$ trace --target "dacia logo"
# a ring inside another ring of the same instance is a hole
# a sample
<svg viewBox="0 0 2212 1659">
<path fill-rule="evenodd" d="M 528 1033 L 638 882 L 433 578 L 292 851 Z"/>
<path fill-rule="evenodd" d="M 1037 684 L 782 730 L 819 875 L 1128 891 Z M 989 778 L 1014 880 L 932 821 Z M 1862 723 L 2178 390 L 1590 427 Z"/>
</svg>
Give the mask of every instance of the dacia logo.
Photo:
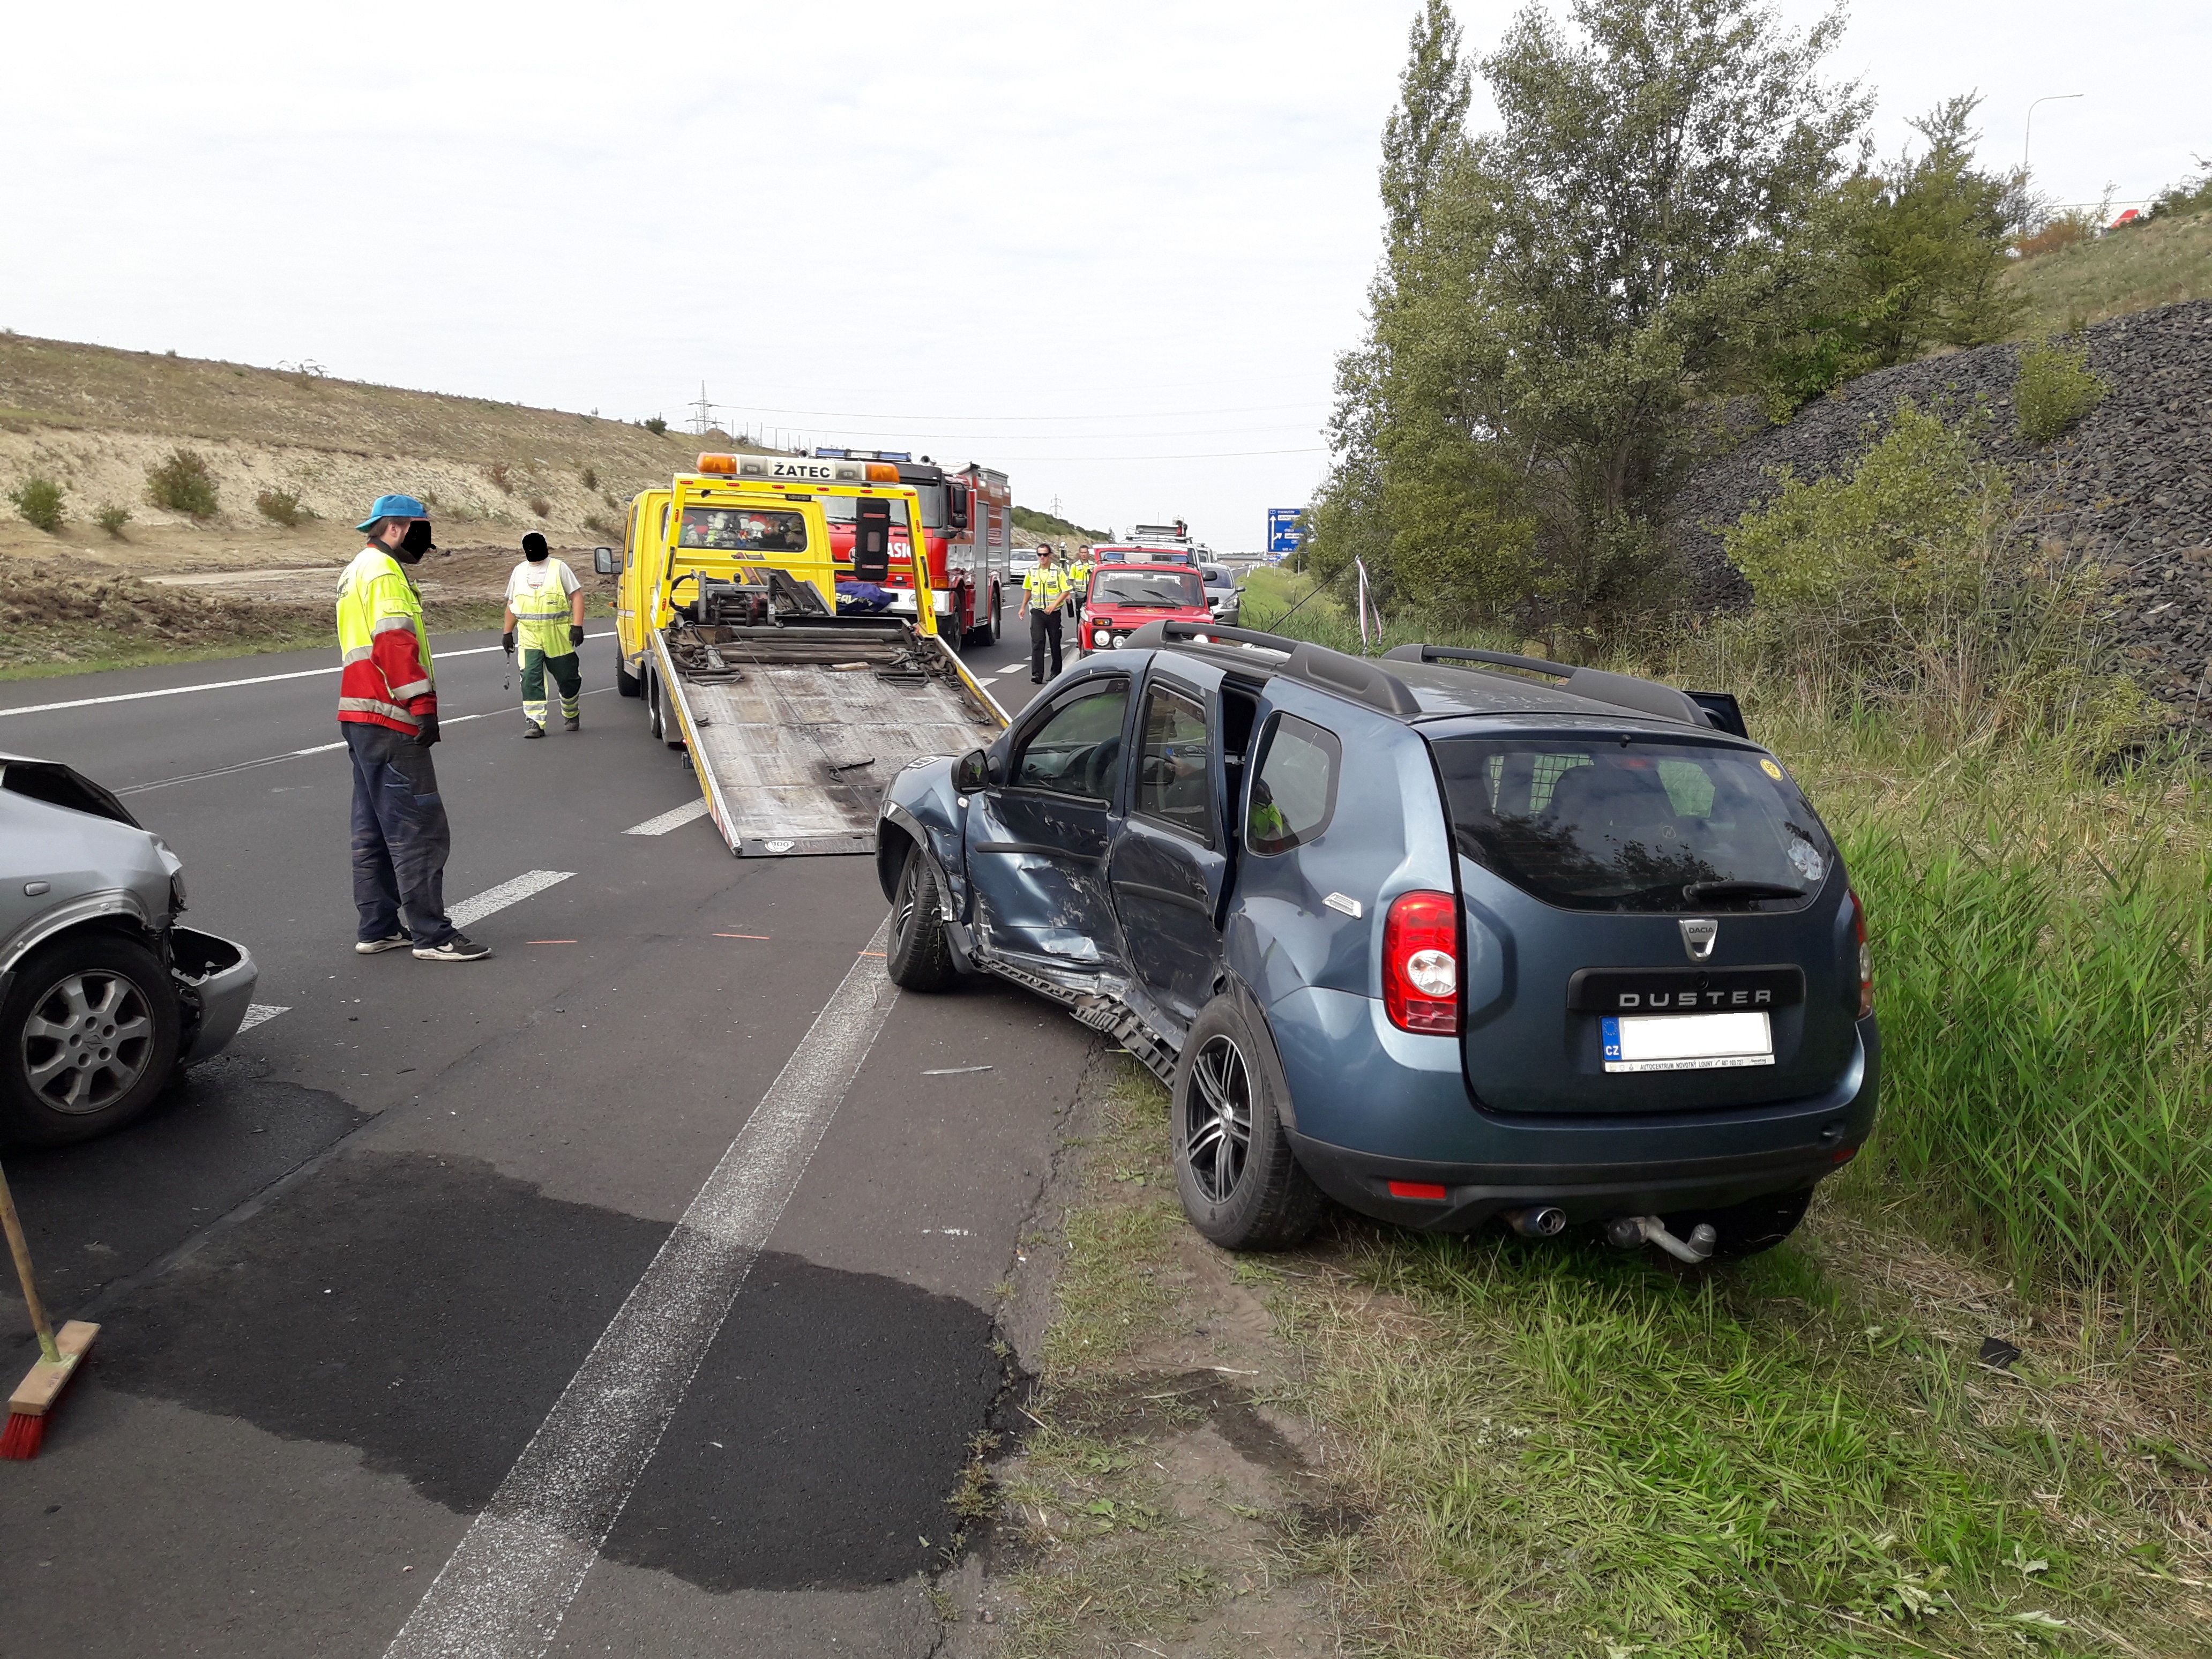
<svg viewBox="0 0 2212 1659">
<path fill-rule="evenodd" d="M 1679 923 L 1685 951 L 1691 961 L 1699 963 L 1709 961 L 1714 951 L 1717 936 L 1717 921 L 1711 919 L 1683 919 Z"/>
</svg>

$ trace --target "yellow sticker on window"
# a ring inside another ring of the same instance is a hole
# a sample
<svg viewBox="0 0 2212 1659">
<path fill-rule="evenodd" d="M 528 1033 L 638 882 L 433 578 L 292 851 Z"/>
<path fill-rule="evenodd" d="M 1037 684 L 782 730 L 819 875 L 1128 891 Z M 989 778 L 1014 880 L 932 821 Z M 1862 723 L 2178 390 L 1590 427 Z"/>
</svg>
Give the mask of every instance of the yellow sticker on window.
<svg viewBox="0 0 2212 1659">
<path fill-rule="evenodd" d="M 1781 781 L 1784 775 L 1782 769 L 1773 760 L 1763 758 L 1759 763 L 1762 770 L 1771 778 L 1777 781 Z"/>
</svg>

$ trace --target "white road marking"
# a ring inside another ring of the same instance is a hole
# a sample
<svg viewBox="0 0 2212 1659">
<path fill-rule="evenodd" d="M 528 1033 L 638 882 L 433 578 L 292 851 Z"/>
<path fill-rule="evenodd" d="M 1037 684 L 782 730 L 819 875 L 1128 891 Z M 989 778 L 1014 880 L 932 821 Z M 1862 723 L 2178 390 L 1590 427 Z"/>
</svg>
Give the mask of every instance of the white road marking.
<svg viewBox="0 0 2212 1659">
<path fill-rule="evenodd" d="M 119 797 L 193 781 L 204 781 L 292 759 L 345 749 L 344 740 L 335 743 L 311 746 L 197 773 L 127 787 L 113 792 Z M 441 718 L 441 729 L 490 717 L 502 710 Z M 614 688 L 602 688 L 580 693 L 584 696 L 605 694 Z"/>
<path fill-rule="evenodd" d="M 342 665 L 330 665 L 319 668 L 266 676 L 149 690 L 9 708 L 0 708 L 0 717 L 52 712 L 212 690 L 276 683 L 337 672 Z M 435 659 L 441 661 L 459 657 L 499 652 L 503 648 L 497 645 L 434 653 Z M 586 641 L 613 637 L 611 634 L 586 635 Z"/>
<path fill-rule="evenodd" d="M 250 1004 L 237 1029 L 240 1033 L 289 1011 L 289 1006 Z"/>
<path fill-rule="evenodd" d="M 711 810 L 709 803 L 702 797 L 626 829 L 623 833 L 630 836 L 660 836 L 705 815 Z"/>
<path fill-rule="evenodd" d="M 520 902 L 571 878 L 574 872 L 535 869 L 449 907 L 448 920 L 458 928 L 465 927 L 499 910 Z"/>
<path fill-rule="evenodd" d="M 994 1067 L 991 1065 L 977 1065 L 966 1066 L 927 1070 L 921 1073 L 922 1076 L 930 1077 L 961 1075 L 993 1071 Z"/>
<path fill-rule="evenodd" d="M 535 1659 L 544 1653 L 672 1417 L 884 1024 L 897 992 L 872 957 L 859 957 L 483 1510 L 477 1516 L 387 1650 L 386 1659 Z M 888 922 L 871 944 L 886 940 Z"/>
</svg>

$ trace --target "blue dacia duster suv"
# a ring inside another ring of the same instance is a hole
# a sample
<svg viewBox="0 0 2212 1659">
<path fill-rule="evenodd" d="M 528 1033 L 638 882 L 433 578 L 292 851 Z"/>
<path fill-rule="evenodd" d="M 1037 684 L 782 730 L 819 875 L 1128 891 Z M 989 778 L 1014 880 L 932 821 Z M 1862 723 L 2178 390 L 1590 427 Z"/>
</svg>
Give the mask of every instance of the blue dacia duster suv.
<svg viewBox="0 0 2212 1659">
<path fill-rule="evenodd" d="M 1232 1249 L 1285 1245 L 1305 1234 L 1330 1196 L 1358 1212 L 1422 1228 L 1465 1230 L 1497 1219 L 1528 1236 L 1599 1223 L 1624 1247 L 1648 1240 L 1688 1259 L 1767 1249 L 1797 1224 L 1814 1184 L 1854 1155 L 1875 1120 L 1879 1054 L 1863 915 L 1829 835 L 1783 766 L 1746 736 L 1733 698 L 1498 653 L 1410 646 L 1371 660 L 1239 628 L 1160 623 L 1054 681 L 990 750 L 915 762 L 887 790 L 879 823 L 878 878 L 895 909 L 888 969 L 902 987 L 938 989 L 963 970 L 986 970 L 1037 991 L 1122 1042 L 1168 1083 L 1180 1196 L 1200 1231 Z"/>
</svg>

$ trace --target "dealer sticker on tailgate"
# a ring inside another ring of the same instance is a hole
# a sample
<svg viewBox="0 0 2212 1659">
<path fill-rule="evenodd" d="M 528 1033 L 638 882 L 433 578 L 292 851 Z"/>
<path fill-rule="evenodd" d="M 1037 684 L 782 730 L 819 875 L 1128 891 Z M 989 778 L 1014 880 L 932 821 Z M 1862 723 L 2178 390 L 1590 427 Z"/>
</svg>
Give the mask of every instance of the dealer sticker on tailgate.
<svg viewBox="0 0 2212 1659">
<path fill-rule="evenodd" d="M 1702 1014 L 1609 1017 L 1601 1019 L 1604 1070 L 1608 1073 L 1634 1073 L 1741 1067 L 1775 1064 L 1770 1018 L 1765 1011 Z"/>
</svg>

